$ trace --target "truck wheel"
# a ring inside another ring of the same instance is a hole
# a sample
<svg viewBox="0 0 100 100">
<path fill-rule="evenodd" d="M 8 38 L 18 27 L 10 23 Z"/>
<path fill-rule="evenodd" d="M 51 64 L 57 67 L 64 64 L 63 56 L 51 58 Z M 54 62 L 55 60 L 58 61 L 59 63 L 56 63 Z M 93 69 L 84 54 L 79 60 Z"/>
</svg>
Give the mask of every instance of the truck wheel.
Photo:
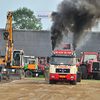
<svg viewBox="0 0 100 100">
<path fill-rule="evenodd" d="M 25 73 L 25 76 L 28 77 L 32 77 L 32 72 L 29 70 L 28 69 Z"/>
<path fill-rule="evenodd" d="M 89 79 L 93 79 L 93 75 L 88 75 L 87 78 Z"/>
<path fill-rule="evenodd" d="M 58 81 L 53 81 L 53 84 L 56 84 L 57 82 Z"/>
<path fill-rule="evenodd" d="M 87 79 L 87 70 L 86 66 L 81 66 L 82 74 L 82 79 Z"/>
<path fill-rule="evenodd" d="M 71 83 L 72 85 L 76 85 L 77 83 L 77 81 L 72 81 Z"/>
<path fill-rule="evenodd" d="M 97 75 L 97 73 L 93 75 L 93 79 L 96 79 Z"/>
<path fill-rule="evenodd" d="M 95 79 L 98 80 L 100 80 L 100 73 L 97 73 L 97 75 Z"/>
<path fill-rule="evenodd" d="M 58 81 L 49 80 L 49 84 L 56 84 L 57 82 Z"/>
<path fill-rule="evenodd" d="M 51 80 L 49 80 L 49 84 L 53 84 L 53 81 Z"/>
<path fill-rule="evenodd" d="M 53 81 L 51 80 L 49 80 L 49 84 L 53 84 Z"/>
</svg>

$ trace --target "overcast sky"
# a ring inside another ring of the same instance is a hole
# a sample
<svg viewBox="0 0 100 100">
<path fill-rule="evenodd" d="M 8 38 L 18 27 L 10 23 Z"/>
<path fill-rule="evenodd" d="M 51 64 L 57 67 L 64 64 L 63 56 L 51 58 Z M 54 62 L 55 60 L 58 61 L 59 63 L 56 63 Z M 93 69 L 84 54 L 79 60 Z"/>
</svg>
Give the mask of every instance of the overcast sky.
<svg viewBox="0 0 100 100">
<path fill-rule="evenodd" d="M 56 11 L 57 7 L 57 5 L 63 0 L 0 0 L 0 28 L 5 28 L 5 27 L 7 20 L 6 15 L 7 17 L 7 12 L 9 11 L 13 11 L 19 9 L 21 6 L 21 8 L 26 7 L 29 9 L 30 9 L 35 12 L 34 13 L 36 16 L 36 11 Z M 41 21 L 43 26 L 43 30 L 45 30 L 50 29 L 50 28 L 52 24 L 51 19 L 42 19 Z M 100 30 L 100 29 L 97 29 L 96 27 L 96 30 Z M 99 27 L 100 28 L 100 24 Z"/>
<path fill-rule="evenodd" d="M 56 11 L 57 7 L 57 5 L 63 0 L 0 0 L 0 28 L 5 28 L 6 23 L 7 19 L 6 20 L 7 13 L 8 11 L 12 11 L 16 10 L 21 7 L 21 8 L 26 7 L 29 9 L 32 9 L 30 10 L 34 11 L 34 12 L 36 16 L 36 11 Z M 51 19 L 42 19 L 42 21 L 41 21 L 43 26 L 43 30 L 45 30 L 50 29 L 50 28 L 52 24 Z"/>
</svg>

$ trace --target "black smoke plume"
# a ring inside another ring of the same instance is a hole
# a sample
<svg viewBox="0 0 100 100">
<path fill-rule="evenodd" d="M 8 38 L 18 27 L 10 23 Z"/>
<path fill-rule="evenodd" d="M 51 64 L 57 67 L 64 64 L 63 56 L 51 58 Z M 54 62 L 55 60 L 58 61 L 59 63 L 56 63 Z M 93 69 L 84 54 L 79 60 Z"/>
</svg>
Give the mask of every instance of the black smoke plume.
<svg viewBox="0 0 100 100">
<path fill-rule="evenodd" d="M 80 42 L 84 40 L 85 41 L 87 41 L 83 39 L 85 38 L 87 34 L 84 35 L 84 31 L 90 30 L 95 24 L 97 24 L 98 21 L 100 17 L 100 0 L 64 0 L 58 5 L 57 10 L 57 12 L 53 12 L 52 15 L 52 21 L 51 34 L 52 46 L 52 50 L 60 44 L 63 38 L 63 35 L 66 35 L 67 37 L 68 32 L 72 32 L 73 34 L 73 45 L 74 49 L 78 46 L 78 42 Z"/>
</svg>

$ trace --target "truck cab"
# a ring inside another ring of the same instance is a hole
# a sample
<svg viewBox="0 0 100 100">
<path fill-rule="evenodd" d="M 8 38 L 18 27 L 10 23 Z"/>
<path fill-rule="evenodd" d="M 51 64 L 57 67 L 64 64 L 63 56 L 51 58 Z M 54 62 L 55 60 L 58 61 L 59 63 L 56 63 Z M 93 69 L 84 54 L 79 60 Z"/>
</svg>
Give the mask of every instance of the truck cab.
<svg viewBox="0 0 100 100">
<path fill-rule="evenodd" d="M 40 72 L 41 75 L 44 75 L 44 70 L 45 66 L 49 66 L 49 63 L 47 63 L 47 58 L 46 57 L 42 57 L 38 59 L 38 68 Z"/>
<path fill-rule="evenodd" d="M 76 59 L 75 54 L 71 51 L 57 50 L 56 49 L 54 53 L 51 57 L 51 61 L 50 62 L 49 69 L 45 71 L 45 78 L 47 82 L 48 80 L 50 84 L 54 84 L 59 81 L 63 81 L 68 82 L 71 84 L 75 85 L 77 84 L 77 80 L 79 80 L 80 83 L 80 78 L 79 74 L 77 74 L 78 72 L 76 65 Z M 79 77 L 77 77 L 78 75 Z"/>
<path fill-rule="evenodd" d="M 38 77 L 39 75 L 39 73 L 37 65 L 36 59 L 29 59 L 27 63 L 24 68 L 26 78 L 27 77 L 33 77 L 31 76 Z"/>
</svg>

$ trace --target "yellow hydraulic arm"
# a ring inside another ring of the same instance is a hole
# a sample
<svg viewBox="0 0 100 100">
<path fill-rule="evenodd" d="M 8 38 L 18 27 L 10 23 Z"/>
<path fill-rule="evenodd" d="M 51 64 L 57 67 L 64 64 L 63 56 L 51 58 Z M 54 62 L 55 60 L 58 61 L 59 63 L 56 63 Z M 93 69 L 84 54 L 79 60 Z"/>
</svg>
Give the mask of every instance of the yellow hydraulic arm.
<svg viewBox="0 0 100 100">
<path fill-rule="evenodd" d="M 5 58 L 5 67 L 11 67 L 12 55 L 13 42 L 12 31 L 12 17 L 11 12 L 10 10 L 7 14 L 7 18 L 6 29 L 4 33 L 3 32 L 4 38 L 4 39 L 6 42 L 5 48 L 6 46 L 5 51 L 6 51 Z"/>
</svg>

